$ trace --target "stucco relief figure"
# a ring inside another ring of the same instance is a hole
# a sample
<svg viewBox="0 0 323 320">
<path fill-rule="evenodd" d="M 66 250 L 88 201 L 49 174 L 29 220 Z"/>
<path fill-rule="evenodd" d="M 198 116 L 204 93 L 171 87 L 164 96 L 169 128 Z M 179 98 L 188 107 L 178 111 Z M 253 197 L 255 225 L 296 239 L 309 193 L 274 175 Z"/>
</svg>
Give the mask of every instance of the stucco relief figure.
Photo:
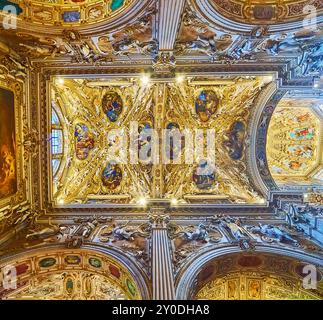
<svg viewBox="0 0 323 320">
<path fill-rule="evenodd" d="M 202 241 L 207 242 L 208 236 L 208 232 L 205 225 L 202 223 L 200 223 L 196 229 L 192 232 L 185 232 L 184 235 L 185 238 L 190 241 L 196 240 L 197 241 Z"/>
<path fill-rule="evenodd" d="M 44 229 L 40 230 L 39 235 L 36 231 L 31 237 L 26 238 L 27 242 L 22 244 L 26 248 L 31 248 L 36 245 L 43 244 L 49 244 L 53 243 L 62 244 L 66 243 L 68 244 L 67 240 L 68 240 L 71 233 L 72 233 L 73 229 L 66 225 L 64 226 L 59 226 L 60 229 L 57 233 L 55 230 L 51 231 L 48 228 L 48 231 Z"/>
<path fill-rule="evenodd" d="M 53 224 L 49 219 L 49 225 L 41 229 L 30 232 L 32 233 L 27 234 L 26 239 L 37 240 L 35 239 L 40 240 L 52 237 L 57 235 L 62 232 L 60 226 Z"/>
<path fill-rule="evenodd" d="M 97 45 L 100 51 L 106 54 L 114 54 L 114 50 L 112 44 L 112 42 L 110 38 L 106 36 L 103 36 L 98 38 Z"/>
<path fill-rule="evenodd" d="M 66 243 L 67 247 L 72 248 L 78 248 L 83 244 L 84 240 L 89 238 L 92 234 L 93 232 L 100 224 L 105 223 L 112 220 L 109 218 L 99 217 L 93 216 L 95 217 L 81 219 L 83 218 L 77 219 L 74 222 L 79 223 L 74 230 L 71 229 L 71 231 L 67 238 Z"/>
<path fill-rule="evenodd" d="M 198 52 L 212 57 L 216 54 L 223 54 L 232 45 L 233 41 L 231 34 L 218 34 L 209 28 L 209 26 L 200 21 L 194 13 L 190 11 L 186 11 L 184 18 L 184 22 L 180 32 L 180 35 L 178 41 L 175 46 L 175 50 L 178 54 L 182 54 Z"/>
<path fill-rule="evenodd" d="M 95 7 L 89 10 L 88 15 L 89 18 L 91 19 L 95 19 L 100 18 L 103 14 L 104 12 L 102 7 L 100 6 L 96 7 Z"/>
<path fill-rule="evenodd" d="M 253 234 L 257 234 L 260 235 L 262 240 L 268 242 L 272 242 L 274 241 L 284 243 L 291 243 L 295 245 L 298 245 L 298 241 L 293 238 L 290 234 L 281 228 L 278 227 L 273 225 L 267 224 L 263 224 L 259 223 L 259 226 L 253 226 L 248 228 Z"/>
<path fill-rule="evenodd" d="M 295 42 L 292 38 L 287 38 L 283 40 L 269 39 L 265 42 L 264 47 L 263 47 L 266 52 L 271 55 L 277 55 L 283 52 L 300 52 L 300 44 L 296 43 Z"/>
<path fill-rule="evenodd" d="M 305 67 L 303 71 L 303 75 L 314 74 L 321 74 L 323 70 L 323 43 L 319 42 L 311 48 L 310 52 L 308 53 L 307 54 L 305 60 L 305 64 L 304 62 Z"/>
<path fill-rule="evenodd" d="M 216 216 L 212 218 L 212 223 L 217 223 L 221 226 L 227 231 L 228 231 L 233 240 L 237 240 L 246 239 L 250 238 L 249 234 L 246 229 L 242 226 L 242 223 L 240 219 L 226 216 L 219 215 L 221 216 Z"/>
<path fill-rule="evenodd" d="M 130 222 L 126 222 L 125 224 L 118 226 L 119 225 L 114 225 L 113 232 L 112 230 L 112 235 L 118 240 L 124 240 L 133 241 L 134 239 L 134 232 L 130 232 L 125 228 L 128 224 Z"/>
<path fill-rule="evenodd" d="M 44 21 L 48 21 L 52 19 L 53 15 L 54 14 L 50 11 L 43 10 L 41 11 L 34 12 L 34 17 L 39 20 Z"/>
<path fill-rule="evenodd" d="M 114 222 L 114 223 L 104 226 L 101 230 L 98 237 L 101 242 L 110 242 L 118 243 L 118 242 L 122 243 L 122 241 L 134 242 L 134 246 L 138 246 L 143 249 L 143 243 L 145 238 L 149 237 L 150 232 L 147 228 L 147 224 L 143 224 L 138 226 L 129 226 L 129 221 L 119 224 Z M 128 249 L 132 248 L 123 243 L 122 246 Z"/>
<path fill-rule="evenodd" d="M 134 25 L 128 26 L 124 29 L 120 31 L 113 34 L 111 38 L 112 40 L 112 46 L 114 51 L 116 55 L 122 55 L 137 54 L 139 53 L 147 55 L 150 54 L 157 54 L 158 50 L 158 45 L 157 40 L 153 39 L 152 32 L 152 15 L 154 11 L 149 12 Z"/>
</svg>

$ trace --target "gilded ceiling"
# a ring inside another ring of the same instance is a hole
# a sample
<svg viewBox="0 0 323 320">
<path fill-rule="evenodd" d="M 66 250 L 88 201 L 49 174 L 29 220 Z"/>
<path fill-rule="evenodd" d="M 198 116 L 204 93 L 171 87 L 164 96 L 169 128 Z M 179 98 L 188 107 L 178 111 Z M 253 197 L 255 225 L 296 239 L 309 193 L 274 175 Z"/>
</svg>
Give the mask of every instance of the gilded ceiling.
<svg viewBox="0 0 323 320">
<path fill-rule="evenodd" d="M 239 255 L 229 255 L 208 263 L 200 273 L 199 278 L 197 291 L 195 299 L 202 300 L 309 300 L 322 300 L 323 285 L 322 278 L 322 274 L 318 271 L 317 278 L 319 282 L 318 290 L 305 290 L 302 287 L 302 269 L 304 263 L 281 257 L 272 255 L 262 254 L 257 255 L 253 254 L 243 254 Z"/>
<path fill-rule="evenodd" d="M 72 27 L 76 27 L 85 24 L 97 23 L 101 21 L 107 20 L 119 14 L 136 1 L 130 0 L 38 0 L 34 1 L 28 0 L 12 0 L 8 1 L 6 0 L 4 5 L 15 4 L 18 12 L 18 18 L 27 22 L 27 23 L 31 21 L 35 24 L 44 25 L 48 25 Z"/>
<path fill-rule="evenodd" d="M 301 99 L 285 98 L 279 103 L 274 113 L 269 126 L 267 140 L 268 140 L 267 151 L 269 167 L 274 178 L 277 182 L 293 183 L 309 183 L 323 184 L 321 178 L 317 176 L 322 169 L 322 115 L 320 109 L 322 101 L 319 99 Z"/>
<path fill-rule="evenodd" d="M 308 0 L 252 0 L 209 0 L 210 3 L 222 14 L 226 17 L 243 23 L 259 24 L 268 23 L 278 23 L 297 20 L 303 17 L 307 14 L 309 14 L 314 7 L 319 11 L 323 9 L 323 3 L 319 0 L 310 1 Z M 307 6 L 313 6 L 311 7 L 305 7 Z"/>
<path fill-rule="evenodd" d="M 12 290 L 6 290 L 0 286 L 0 299 L 27 300 L 123 300 L 140 299 L 140 294 L 135 281 L 127 269 L 112 259 L 98 254 L 84 251 L 74 251 L 73 253 L 66 251 L 52 251 L 45 254 L 41 254 L 11 262 L 11 266 L 16 268 L 18 278 L 16 288 Z"/>
<path fill-rule="evenodd" d="M 143 84 L 141 79 L 102 79 L 94 80 L 53 78 L 51 85 L 52 116 L 51 135 L 53 177 L 52 182 L 52 198 L 56 204 L 63 204 L 101 202 L 136 203 L 142 198 L 154 198 L 176 199 L 181 202 L 211 201 L 229 203 L 263 203 L 263 198 L 254 188 L 248 176 L 246 161 L 249 156 L 247 150 L 248 126 L 255 101 L 261 91 L 272 79 L 267 76 L 250 76 L 203 79 L 190 79 L 181 83 L 175 82 Z M 139 153 L 154 136 L 144 135 L 147 129 L 155 129 L 161 140 L 164 129 L 181 131 L 183 142 L 171 144 L 165 135 L 166 143 L 155 148 L 153 143 L 147 159 L 134 162 L 128 149 L 133 139 L 129 136 L 133 122 L 138 124 Z M 214 162 L 214 169 L 210 172 L 198 175 L 196 170 L 208 160 Z M 214 134 L 213 149 L 208 151 L 205 138 L 209 129 Z M 194 135 L 194 141 L 189 141 L 185 134 L 186 130 L 191 131 L 189 135 Z M 119 130 L 126 138 L 123 142 L 114 130 Z M 205 146 L 200 154 L 198 148 L 204 141 Z M 57 138 L 60 142 L 60 147 L 56 146 Z M 186 159 L 187 154 L 196 156 Z M 202 136 L 195 130 L 202 130 Z M 117 151 L 122 146 L 122 152 Z"/>
</svg>

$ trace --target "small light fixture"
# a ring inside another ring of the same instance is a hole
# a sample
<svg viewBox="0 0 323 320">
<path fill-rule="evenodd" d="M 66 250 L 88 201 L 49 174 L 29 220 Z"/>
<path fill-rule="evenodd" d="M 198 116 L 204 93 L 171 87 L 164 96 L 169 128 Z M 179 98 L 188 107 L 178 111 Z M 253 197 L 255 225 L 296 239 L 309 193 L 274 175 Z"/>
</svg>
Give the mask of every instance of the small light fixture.
<svg viewBox="0 0 323 320">
<path fill-rule="evenodd" d="M 179 84 L 184 82 L 185 78 L 183 75 L 177 75 L 176 78 L 176 82 Z"/>
<path fill-rule="evenodd" d="M 59 199 L 58 202 L 59 205 L 64 205 L 65 203 L 64 199 Z"/>
<path fill-rule="evenodd" d="M 57 83 L 60 85 L 64 85 L 65 81 L 64 78 L 58 78 Z"/>
<path fill-rule="evenodd" d="M 174 198 L 172 199 L 171 200 L 171 204 L 172 206 L 176 206 L 178 204 L 178 200 Z"/>
<path fill-rule="evenodd" d="M 142 75 L 141 80 L 142 85 L 146 86 L 147 85 L 148 85 L 150 81 L 150 77 L 147 75 Z"/>
<path fill-rule="evenodd" d="M 147 199 L 143 197 L 139 199 L 138 204 L 142 206 L 146 206 L 147 204 Z"/>
</svg>

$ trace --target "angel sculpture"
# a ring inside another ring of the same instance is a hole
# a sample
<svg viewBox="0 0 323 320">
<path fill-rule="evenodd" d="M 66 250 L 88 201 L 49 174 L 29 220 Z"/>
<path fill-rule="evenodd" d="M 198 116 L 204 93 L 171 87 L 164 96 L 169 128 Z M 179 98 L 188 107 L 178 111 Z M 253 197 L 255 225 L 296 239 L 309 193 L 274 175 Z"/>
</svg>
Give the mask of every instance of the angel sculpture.
<svg viewBox="0 0 323 320">
<path fill-rule="evenodd" d="M 202 241 L 207 242 L 208 236 L 208 231 L 206 230 L 206 226 L 202 223 L 200 223 L 196 229 L 192 232 L 185 232 L 184 235 L 185 238 L 190 241 Z"/>
<path fill-rule="evenodd" d="M 264 224 L 259 223 L 259 226 L 255 226 L 250 229 L 252 233 L 257 233 L 261 235 L 263 240 L 265 241 L 269 241 L 270 242 L 275 241 L 283 243 L 288 243 L 290 242 L 295 245 L 298 245 L 298 241 L 293 238 L 289 233 L 283 230 L 276 226 L 267 224 L 262 225 Z"/>
<path fill-rule="evenodd" d="M 125 228 L 128 224 L 129 223 L 128 221 L 124 224 L 119 226 L 115 225 L 114 226 L 112 233 L 115 238 L 119 240 L 124 240 L 133 241 L 134 239 L 134 233 L 132 232 L 128 232 Z"/>
</svg>

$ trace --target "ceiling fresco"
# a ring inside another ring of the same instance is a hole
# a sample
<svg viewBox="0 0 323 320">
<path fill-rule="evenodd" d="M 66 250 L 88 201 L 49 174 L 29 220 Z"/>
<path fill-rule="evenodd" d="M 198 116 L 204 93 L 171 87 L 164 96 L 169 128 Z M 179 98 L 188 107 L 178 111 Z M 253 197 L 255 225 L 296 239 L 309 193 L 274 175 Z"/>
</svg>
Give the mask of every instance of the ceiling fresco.
<svg viewBox="0 0 323 320">
<path fill-rule="evenodd" d="M 323 3 L 319 0 L 310 1 L 306 0 L 268 0 L 264 1 L 260 0 L 253 0 L 249 1 L 243 0 L 209 0 L 210 4 L 214 6 L 214 8 L 226 17 L 239 22 L 255 24 L 272 23 L 280 23 L 282 22 L 299 20 L 310 12 L 310 8 L 306 8 L 306 6 L 314 6 L 320 12 L 323 8 Z"/>
<path fill-rule="evenodd" d="M 39 0 L 33 1 L 29 0 L 25 1 L 21 0 L 6 0 L 6 5 L 15 5 L 17 9 L 18 19 L 26 21 L 30 23 L 42 25 L 48 25 L 72 27 L 79 26 L 83 24 L 90 24 L 110 19 L 119 14 L 132 5 L 136 1 L 132 0 Z"/>
<path fill-rule="evenodd" d="M 286 183 L 307 183 L 315 182 L 322 185 L 323 181 L 319 178 L 319 173 L 322 169 L 322 117 L 318 109 L 322 102 L 320 99 L 302 99 L 284 98 L 278 105 L 274 113 L 268 129 L 267 140 L 267 154 L 269 167 L 274 178 L 277 182 Z"/>
<path fill-rule="evenodd" d="M 17 276 L 17 288 L 13 289 L 7 289 L 0 287 L 0 299 L 29 300 L 35 299 L 41 300 L 122 300 L 140 299 L 140 295 L 135 281 L 128 271 L 118 263 L 112 259 L 98 254 L 82 251 L 56 251 L 38 255 L 11 263 L 11 266 L 16 268 Z"/>
<path fill-rule="evenodd" d="M 137 79 L 100 80 L 66 79 L 62 82 L 57 78 L 52 81 L 51 88 L 52 107 L 61 119 L 62 129 L 56 123 L 56 118 L 52 120 L 51 132 L 52 166 L 60 159 L 60 166 L 54 173 L 52 181 L 52 198 L 56 204 L 95 203 L 99 202 L 136 203 L 142 198 L 157 198 L 176 199 L 181 202 L 210 201 L 229 203 L 263 203 L 263 198 L 252 186 L 248 176 L 246 164 L 247 159 L 246 144 L 248 133 L 248 126 L 255 101 L 264 86 L 271 81 L 271 77 L 266 76 L 234 77 L 195 80 L 191 79 L 182 83 L 171 82 L 160 84 L 151 82 L 145 85 Z M 132 124 L 137 122 L 138 153 L 145 149 L 148 142 L 155 137 L 147 134 L 149 129 L 156 129 L 156 134 L 166 142 L 155 149 L 156 144 L 149 150 L 147 158 L 134 162 L 128 150 L 132 140 L 130 136 Z M 204 142 L 210 128 L 214 136 L 212 156 L 216 160 L 211 160 L 205 144 L 200 154 L 197 146 Z M 206 173 L 197 174 L 198 169 L 205 170 L 207 160 L 215 162 L 214 169 Z M 171 135 L 178 131 L 182 133 L 181 142 L 174 143 Z M 186 135 L 190 129 L 195 141 L 190 141 Z M 112 130 L 119 130 L 126 139 L 122 139 Z M 201 137 L 196 129 L 204 130 Z M 192 155 L 192 159 L 187 159 L 187 154 Z M 117 150 L 122 146 L 123 152 Z"/>
<path fill-rule="evenodd" d="M 318 271 L 317 277 L 319 284 L 317 290 L 304 290 L 302 287 L 302 268 L 305 264 L 299 261 L 273 255 L 261 254 L 243 254 L 239 255 L 228 255 L 208 263 L 199 274 L 199 286 L 195 298 L 199 300 L 309 300 L 321 300 L 323 291 L 322 274 Z"/>
</svg>

